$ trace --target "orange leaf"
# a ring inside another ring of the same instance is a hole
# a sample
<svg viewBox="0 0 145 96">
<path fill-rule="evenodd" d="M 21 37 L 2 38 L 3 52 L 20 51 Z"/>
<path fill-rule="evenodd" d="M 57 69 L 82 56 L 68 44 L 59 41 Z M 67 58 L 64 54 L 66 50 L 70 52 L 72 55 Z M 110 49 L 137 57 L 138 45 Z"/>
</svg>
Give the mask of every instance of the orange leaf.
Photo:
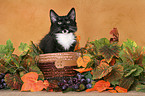
<svg viewBox="0 0 145 96">
<path fill-rule="evenodd" d="M 34 83 L 33 84 L 31 90 L 31 92 L 41 91 L 44 87 L 43 83 L 44 82 L 40 80 Z"/>
<path fill-rule="evenodd" d="M 108 87 L 110 88 L 106 88 L 109 89 L 113 89 L 113 87 Z"/>
<path fill-rule="evenodd" d="M 38 74 L 35 72 L 30 72 L 26 74 L 22 77 L 21 76 L 21 80 L 25 83 L 26 82 L 33 83 L 31 82 L 36 82 L 38 78 Z"/>
<path fill-rule="evenodd" d="M 49 82 L 46 80 L 44 80 L 44 83 L 43 83 L 46 90 L 49 85 Z"/>
<path fill-rule="evenodd" d="M 74 51 L 76 51 L 80 49 L 80 42 L 79 44 L 80 40 L 80 36 L 78 35 L 76 38 L 76 42 L 77 40 L 76 45 L 76 47 L 75 45 Z"/>
<path fill-rule="evenodd" d="M 22 86 L 21 91 L 32 91 L 30 92 L 40 91 L 44 89 L 42 88 L 47 88 L 49 85 L 48 81 L 46 81 L 48 80 L 44 81 L 44 84 L 42 80 L 37 81 L 38 77 L 38 74 L 35 72 L 30 72 L 26 74 L 22 77 L 21 78 L 24 83 Z"/>
<path fill-rule="evenodd" d="M 21 88 L 21 91 L 30 91 L 32 87 L 32 84 L 34 83 L 24 83 Z"/>
<path fill-rule="evenodd" d="M 117 91 L 115 90 L 107 90 L 112 93 L 117 93 Z"/>
<path fill-rule="evenodd" d="M 120 93 L 127 93 L 127 89 L 123 88 L 119 86 L 116 86 L 115 89 Z"/>
<path fill-rule="evenodd" d="M 85 68 L 87 69 L 83 68 L 78 68 L 80 69 L 75 69 L 73 70 L 77 71 L 81 73 L 93 70 L 92 68 Z"/>
<path fill-rule="evenodd" d="M 81 57 L 80 56 L 77 60 L 78 67 L 82 67 L 80 66 L 85 67 L 86 67 L 89 61 L 90 63 L 91 60 L 89 56 L 83 56 L 83 58 Z"/>
<path fill-rule="evenodd" d="M 89 88 L 91 89 L 87 89 L 84 91 L 89 92 L 97 90 L 94 88 Z"/>
<path fill-rule="evenodd" d="M 99 80 L 101 81 L 96 82 L 94 86 L 94 87 L 97 91 L 101 92 L 109 88 L 110 86 L 110 82 L 107 81 L 107 82 L 103 80 Z"/>
</svg>

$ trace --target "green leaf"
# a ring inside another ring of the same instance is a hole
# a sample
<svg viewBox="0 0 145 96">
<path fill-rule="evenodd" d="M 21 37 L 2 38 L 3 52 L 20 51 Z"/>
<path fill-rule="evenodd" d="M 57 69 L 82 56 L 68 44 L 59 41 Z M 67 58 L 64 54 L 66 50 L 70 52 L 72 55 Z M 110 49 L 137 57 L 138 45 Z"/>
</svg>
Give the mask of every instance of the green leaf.
<svg viewBox="0 0 145 96">
<path fill-rule="evenodd" d="M 120 79 L 121 79 L 124 73 L 123 70 L 123 66 L 119 65 L 115 65 L 117 66 L 114 66 L 112 70 L 108 75 L 103 78 L 111 83 L 111 84 Z"/>
<path fill-rule="evenodd" d="M 9 40 L 8 39 L 6 43 L 6 47 L 8 50 L 9 54 L 12 54 L 14 52 L 15 48 L 13 48 L 13 44 L 10 39 Z"/>
<path fill-rule="evenodd" d="M 19 47 L 18 48 L 20 52 L 26 51 L 25 52 L 29 50 L 29 47 L 27 43 L 25 43 L 21 42 Z"/>
<path fill-rule="evenodd" d="M 145 85 L 137 85 L 136 87 L 136 91 L 139 92 L 145 92 Z"/>
<path fill-rule="evenodd" d="M 106 63 L 105 62 L 103 63 L 98 66 L 97 67 L 97 68 L 93 70 L 93 79 L 100 79 L 105 76 L 112 71 L 112 67 L 111 67 Z"/>
<path fill-rule="evenodd" d="M 89 72 L 87 72 L 84 74 L 85 78 L 87 78 L 92 79 L 92 74 Z"/>
<path fill-rule="evenodd" d="M 133 76 L 138 76 L 143 72 L 143 68 L 138 65 L 128 65 L 128 66 L 123 68 L 125 68 L 125 75 L 123 76 L 127 77 L 132 75 Z"/>
<path fill-rule="evenodd" d="M 20 90 L 22 85 L 22 83 L 21 79 L 17 73 L 13 74 L 6 74 L 5 77 L 5 81 L 8 87 L 13 90 L 15 89 Z"/>
<path fill-rule="evenodd" d="M 7 68 L 1 63 L 0 64 L 0 74 L 3 73 L 7 72 Z"/>
<path fill-rule="evenodd" d="M 134 82 L 134 77 L 133 76 L 129 76 L 129 77 L 122 78 L 120 81 L 119 86 L 125 88 L 125 89 L 129 89 Z"/>
<path fill-rule="evenodd" d="M 138 69 L 135 68 L 133 69 L 131 69 L 128 73 L 123 76 L 125 77 L 129 76 Z"/>
<path fill-rule="evenodd" d="M 128 38 L 126 42 L 123 42 L 123 48 L 129 47 L 127 48 L 131 49 L 131 51 L 135 50 L 133 49 L 137 47 L 137 45 L 135 41 L 129 39 Z"/>
<path fill-rule="evenodd" d="M 143 72 L 143 68 L 138 65 L 135 65 L 136 69 L 137 69 L 136 72 L 133 73 L 134 76 L 138 76 Z"/>
<path fill-rule="evenodd" d="M 43 74 L 40 70 L 38 66 L 35 64 L 31 65 L 29 67 L 29 72 L 34 72 L 38 73 L 39 77 L 38 79 L 40 80 L 44 80 L 44 78 Z"/>
<path fill-rule="evenodd" d="M 6 45 L 0 45 L 0 57 L 2 57 L 6 54 L 8 53 L 8 48 L 7 50 Z"/>
</svg>

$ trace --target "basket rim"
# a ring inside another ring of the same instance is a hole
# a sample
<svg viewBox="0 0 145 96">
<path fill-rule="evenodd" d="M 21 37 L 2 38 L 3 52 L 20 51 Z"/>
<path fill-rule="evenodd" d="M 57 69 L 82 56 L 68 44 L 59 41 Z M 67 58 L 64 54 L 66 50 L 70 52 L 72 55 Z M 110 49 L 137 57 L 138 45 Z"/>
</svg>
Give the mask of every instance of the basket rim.
<svg viewBox="0 0 145 96">
<path fill-rule="evenodd" d="M 76 53 L 77 54 L 81 54 L 78 52 L 60 52 L 56 53 L 48 53 L 38 55 L 41 56 L 54 55 L 58 55 L 63 54 L 64 55 L 68 55 Z"/>
</svg>

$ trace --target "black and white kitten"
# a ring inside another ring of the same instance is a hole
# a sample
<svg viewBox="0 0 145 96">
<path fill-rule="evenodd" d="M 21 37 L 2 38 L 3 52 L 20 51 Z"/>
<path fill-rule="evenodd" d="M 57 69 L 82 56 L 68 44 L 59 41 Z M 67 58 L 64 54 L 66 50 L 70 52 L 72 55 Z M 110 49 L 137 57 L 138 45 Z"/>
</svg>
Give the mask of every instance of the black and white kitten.
<svg viewBox="0 0 145 96">
<path fill-rule="evenodd" d="M 76 15 L 75 10 L 76 9 L 72 8 L 69 13 L 65 16 L 59 16 L 52 10 L 50 10 L 50 14 L 51 24 L 50 32 L 40 41 L 39 46 L 41 50 L 45 53 L 49 53 L 64 52 L 69 52 L 74 50 L 76 43 L 76 36 L 74 34 L 77 30 L 76 19 Z"/>
</svg>

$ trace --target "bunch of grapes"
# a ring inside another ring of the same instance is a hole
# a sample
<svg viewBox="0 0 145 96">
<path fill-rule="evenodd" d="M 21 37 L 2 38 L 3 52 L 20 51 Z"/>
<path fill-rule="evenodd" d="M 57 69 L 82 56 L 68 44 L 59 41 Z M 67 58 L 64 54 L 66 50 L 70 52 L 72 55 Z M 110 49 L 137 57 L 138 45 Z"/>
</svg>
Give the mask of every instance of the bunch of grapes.
<svg viewBox="0 0 145 96">
<path fill-rule="evenodd" d="M 2 73 L 0 75 L 0 89 L 2 89 L 6 88 L 6 84 L 4 80 L 5 75 L 6 74 Z"/>
<path fill-rule="evenodd" d="M 72 77 L 65 79 L 63 79 L 60 83 L 59 81 L 58 85 L 62 90 L 63 91 L 67 90 L 69 88 L 74 89 L 71 91 L 83 91 L 83 90 L 92 88 L 91 79 L 87 78 L 85 78 L 85 76 L 80 74 L 79 72 L 76 77 Z"/>
</svg>

